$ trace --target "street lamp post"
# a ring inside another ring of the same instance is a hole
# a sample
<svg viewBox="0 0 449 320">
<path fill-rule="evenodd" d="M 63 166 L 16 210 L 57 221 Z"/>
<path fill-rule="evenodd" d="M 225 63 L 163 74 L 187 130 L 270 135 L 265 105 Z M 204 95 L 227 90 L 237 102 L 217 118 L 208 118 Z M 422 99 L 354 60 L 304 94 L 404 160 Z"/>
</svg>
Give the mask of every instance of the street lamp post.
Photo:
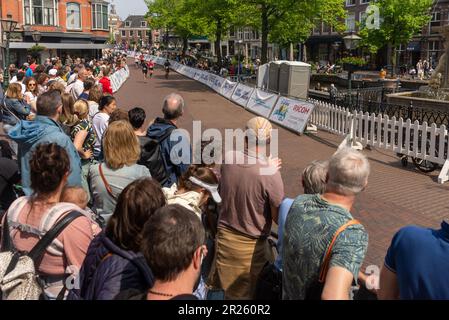
<svg viewBox="0 0 449 320">
<path fill-rule="evenodd" d="M 338 55 L 338 51 L 340 47 L 341 43 L 340 42 L 336 42 L 332 44 L 332 48 L 334 49 L 334 62 L 336 65 Z"/>
<path fill-rule="evenodd" d="M 6 54 L 5 63 L 4 84 L 4 88 L 6 89 L 9 85 L 10 76 L 9 72 L 10 58 L 10 40 L 11 34 L 15 29 L 17 25 L 17 21 L 15 21 L 11 19 L 2 19 L 1 22 L 2 31 L 6 33 Z"/>
<path fill-rule="evenodd" d="M 351 31 L 350 35 L 346 36 L 343 38 L 346 48 L 351 52 L 357 48 L 361 38 L 352 32 Z M 349 103 L 350 108 L 352 105 L 352 75 L 354 71 L 352 68 L 349 68 L 348 73 L 348 77 Z"/>
<path fill-rule="evenodd" d="M 33 42 L 34 41 L 36 46 L 38 46 L 39 43 L 42 37 L 42 34 L 38 31 L 37 30 L 32 33 Z M 39 62 L 40 59 L 37 59 L 38 61 Z M 37 56 L 35 57 L 37 58 Z"/>
</svg>

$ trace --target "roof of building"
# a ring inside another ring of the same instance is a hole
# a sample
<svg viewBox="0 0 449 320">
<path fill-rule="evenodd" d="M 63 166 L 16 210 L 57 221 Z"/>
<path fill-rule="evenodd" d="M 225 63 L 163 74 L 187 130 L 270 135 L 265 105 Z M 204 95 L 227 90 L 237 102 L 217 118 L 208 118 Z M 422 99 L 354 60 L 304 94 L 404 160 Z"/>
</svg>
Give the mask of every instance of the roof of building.
<svg viewBox="0 0 449 320">
<path fill-rule="evenodd" d="M 145 21 L 145 22 L 147 21 L 144 15 L 129 15 L 124 21 L 122 27 L 131 28 L 142 28 L 141 22 Z M 127 21 L 128 22 L 131 22 L 130 26 L 126 26 Z"/>
</svg>

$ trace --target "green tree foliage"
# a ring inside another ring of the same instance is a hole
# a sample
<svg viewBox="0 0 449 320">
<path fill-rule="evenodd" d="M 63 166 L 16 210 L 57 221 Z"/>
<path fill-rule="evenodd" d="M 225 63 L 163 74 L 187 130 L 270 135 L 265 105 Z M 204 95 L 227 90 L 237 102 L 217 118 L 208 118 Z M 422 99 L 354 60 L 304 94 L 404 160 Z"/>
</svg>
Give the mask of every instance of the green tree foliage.
<svg viewBox="0 0 449 320">
<path fill-rule="evenodd" d="M 188 39 L 195 36 L 200 36 L 207 33 L 208 25 L 206 19 L 196 16 L 194 11 L 190 6 L 189 0 L 144 0 L 148 7 L 148 11 L 147 16 L 150 22 L 150 27 L 154 29 L 161 29 L 162 32 L 165 32 L 163 36 L 166 42 L 165 45 L 168 46 L 168 33 L 171 31 L 183 39 L 183 52 L 187 51 Z"/>
<path fill-rule="evenodd" d="M 431 18 L 431 11 L 434 0 L 378 0 L 373 3 L 379 8 L 380 18 L 380 28 L 374 28 L 369 25 L 364 25 L 360 33 L 362 40 L 361 45 L 369 49 L 372 53 L 376 53 L 380 49 L 388 45 L 391 56 L 391 64 L 395 71 L 396 63 L 396 52 L 400 45 L 407 45 L 413 37 L 421 32 L 423 27 L 428 24 Z"/>
<path fill-rule="evenodd" d="M 221 39 L 232 26 L 241 27 L 246 26 L 255 28 L 262 31 L 262 63 L 266 63 L 268 59 L 268 41 L 276 43 L 286 47 L 291 43 L 303 42 L 309 37 L 314 27 L 323 22 L 339 31 L 343 31 L 345 14 L 344 6 L 345 0 L 145 0 L 149 10 L 148 15 L 151 27 L 159 29 L 172 30 L 184 39 L 187 45 L 187 39 L 193 36 L 206 35 L 215 40 L 215 49 L 220 62 L 221 58 Z"/>
<path fill-rule="evenodd" d="M 338 31 L 342 31 L 344 26 L 344 18 L 346 15 L 344 8 L 345 0 L 245 0 L 244 2 L 253 6 L 254 9 L 249 12 L 254 12 L 258 15 L 257 20 L 259 27 L 262 31 L 262 63 L 267 63 L 268 41 L 277 43 L 284 47 L 292 43 L 304 42 L 310 35 L 314 27 L 323 22 L 332 27 Z"/>
<path fill-rule="evenodd" d="M 231 27 L 236 26 L 250 24 L 249 16 L 241 13 L 247 13 L 249 7 L 238 0 L 187 0 L 188 6 L 193 10 L 193 14 L 198 18 L 206 21 L 208 26 L 206 30 L 207 34 L 206 34 L 210 39 L 214 39 L 215 51 L 219 63 L 221 64 L 222 53 L 221 50 L 221 41 Z"/>
</svg>

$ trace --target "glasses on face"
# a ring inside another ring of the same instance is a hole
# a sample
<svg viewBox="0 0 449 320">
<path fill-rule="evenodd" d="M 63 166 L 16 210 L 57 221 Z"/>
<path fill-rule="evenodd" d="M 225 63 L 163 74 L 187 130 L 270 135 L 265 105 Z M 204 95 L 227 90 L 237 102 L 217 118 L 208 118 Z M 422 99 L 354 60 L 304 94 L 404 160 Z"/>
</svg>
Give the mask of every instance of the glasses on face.
<svg viewBox="0 0 449 320">
<path fill-rule="evenodd" d="M 30 87 L 34 87 L 37 85 L 33 83 L 31 83 L 27 85 Z"/>
</svg>

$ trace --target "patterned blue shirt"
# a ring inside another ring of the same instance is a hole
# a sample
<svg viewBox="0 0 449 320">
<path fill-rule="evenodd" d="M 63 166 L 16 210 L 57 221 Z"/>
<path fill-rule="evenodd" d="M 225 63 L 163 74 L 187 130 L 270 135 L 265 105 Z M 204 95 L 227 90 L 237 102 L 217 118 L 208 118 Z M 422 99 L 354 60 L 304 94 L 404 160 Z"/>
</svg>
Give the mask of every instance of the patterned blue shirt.
<svg viewBox="0 0 449 320">
<path fill-rule="evenodd" d="M 302 300 L 306 298 L 309 291 L 318 280 L 321 266 L 328 248 L 337 230 L 346 223 L 353 219 L 352 215 L 346 209 L 329 203 L 322 199 L 320 195 L 304 195 L 298 197 L 294 202 L 288 215 L 284 231 L 283 258 L 284 263 L 283 276 L 283 298 L 289 300 Z M 366 253 L 368 245 L 368 235 L 362 225 L 352 225 L 340 234 L 333 247 L 329 268 L 336 266 L 345 268 L 354 275 L 354 279 L 358 279 L 358 274 Z"/>
</svg>

